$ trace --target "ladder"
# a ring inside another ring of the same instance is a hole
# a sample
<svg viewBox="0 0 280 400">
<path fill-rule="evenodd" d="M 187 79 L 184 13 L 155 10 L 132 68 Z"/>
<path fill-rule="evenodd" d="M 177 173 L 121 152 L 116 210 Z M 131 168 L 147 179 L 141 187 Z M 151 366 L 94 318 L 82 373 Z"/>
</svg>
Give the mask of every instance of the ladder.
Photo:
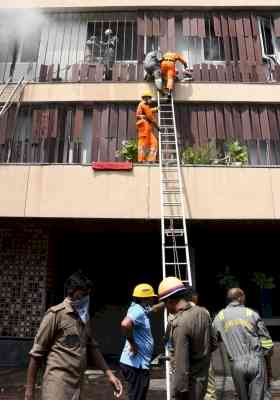
<svg viewBox="0 0 280 400">
<path fill-rule="evenodd" d="M 2 88 L 0 90 L 0 118 L 3 116 L 14 103 L 20 104 L 22 97 L 23 92 L 27 82 L 24 81 L 24 77 L 23 77 L 16 83 L 11 83 L 11 80 L 10 80 L 4 84 Z"/>
<path fill-rule="evenodd" d="M 162 262 L 162 272 L 163 278 L 170 276 L 175 276 L 191 286 L 192 282 L 189 251 L 185 216 L 183 188 L 176 125 L 173 95 L 170 100 L 164 97 L 158 92 L 158 105 L 159 135 L 159 153 L 160 175 L 160 193 L 161 215 Z M 170 388 L 170 362 L 166 361 L 166 382 L 167 400 L 171 399 Z M 167 312 L 165 312 L 165 330 L 167 325 Z M 166 349 L 166 358 L 168 361 L 168 349 Z"/>
</svg>

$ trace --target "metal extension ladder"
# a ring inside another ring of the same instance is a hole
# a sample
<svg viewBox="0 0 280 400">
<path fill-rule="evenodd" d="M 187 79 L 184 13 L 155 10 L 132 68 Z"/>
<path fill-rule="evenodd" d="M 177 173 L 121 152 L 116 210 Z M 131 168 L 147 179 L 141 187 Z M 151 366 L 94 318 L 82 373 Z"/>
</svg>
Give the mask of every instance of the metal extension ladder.
<svg viewBox="0 0 280 400">
<path fill-rule="evenodd" d="M 162 261 L 162 270 L 163 278 L 170 276 L 175 276 L 184 281 L 191 286 L 192 281 L 186 223 L 182 179 L 175 116 L 173 95 L 170 100 L 161 96 L 158 91 L 158 105 L 159 135 L 159 152 L 160 174 L 160 192 L 161 214 Z M 170 388 L 170 362 L 166 361 L 166 382 L 167 400 L 171 399 Z M 165 312 L 165 329 L 167 325 L 167 312 Z M 168 349 L 166 349 L 166 358 L 168 361 Z"/>
<path fill-rule="evenodd" d="M 16 83 L 12 83 L 11 80 L 5 83 L 3 87 L 0 91 L 0 118 L 5 114 L 12 105 L 13 103 L 17 103 L 20 104 L 23 92 L 24 89 L 27 83 L 27 82 L 24 81 L 24 77 L 23 77 Z"/>
</svg>

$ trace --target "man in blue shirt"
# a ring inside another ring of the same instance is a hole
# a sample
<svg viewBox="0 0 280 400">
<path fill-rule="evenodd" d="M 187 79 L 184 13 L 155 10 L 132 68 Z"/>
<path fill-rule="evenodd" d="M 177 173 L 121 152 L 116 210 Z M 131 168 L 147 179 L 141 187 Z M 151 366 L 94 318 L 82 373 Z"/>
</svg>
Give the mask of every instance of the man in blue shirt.
<svg viewBox="0 0 280 400">
<path fill-rule="evenodd" d="M 129 308 L 126 316 L 121 323 L 122 330 L 126 338 L 126 342 L 120 360 L 120 364 L 123 375 L 128 385 L 128 396 L 129 400 L 145 400 L 149 386 L 150 376 L 150 364 L 152 359 L 154 347 L 154 342 L 151 330 L 150 319 L 151 313 L 163 308 L 163 303 L 152 307 L 154 300 L 156 296 L 152 287 L 147 284 L 140 284 L 135 287 L 133 293 L 133 302 Z"/>
</svg>

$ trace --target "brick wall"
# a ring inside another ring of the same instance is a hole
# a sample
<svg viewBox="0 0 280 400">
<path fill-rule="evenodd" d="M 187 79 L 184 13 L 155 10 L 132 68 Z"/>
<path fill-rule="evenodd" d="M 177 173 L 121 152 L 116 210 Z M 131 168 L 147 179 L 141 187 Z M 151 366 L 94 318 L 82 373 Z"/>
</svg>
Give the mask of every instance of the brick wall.
<svg viewBox="0 0 280 400">
<path fill-rule="evenodd" d="M 41 228 L 34 226 L 20 224 L 6 225 L 1 224 L 0 231 L 0 336 L 30 337 L 34 336 L 45 309 L 46 297 L 46 281 L 48 258 L 48 234 Z"/>
</svg>

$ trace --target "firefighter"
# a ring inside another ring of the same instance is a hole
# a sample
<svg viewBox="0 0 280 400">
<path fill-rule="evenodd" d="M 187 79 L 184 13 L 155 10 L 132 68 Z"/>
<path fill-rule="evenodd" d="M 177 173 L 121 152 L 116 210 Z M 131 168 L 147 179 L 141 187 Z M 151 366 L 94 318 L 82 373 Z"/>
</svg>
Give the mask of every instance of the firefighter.
<svg viewBox="0 0 280 400">
<path fill-rule="evenodd" d="M 120 366 L 124 377 L 128 384 L 128 400 L 145 400 L 149 386 L 150 378 L 150 366 L 153 354 L 154 346 L 154 342 L 151 330 L 150 319 L 152 313 L 163 309 L 164 304 L 159 304 L 153 305 L 156 296 L 151 285 L 143 283 L 136 286 L 133 292 L 133 302 L 129 308 L 126 316 L 121 323 L 122 330 L 126 338 L 126 342 L 120 360 Z"/>
<path fill-rule="evenodd" d="M 116 397 L 120 397 L 122 393 L 122 385 L 109 368 L 98 348 L 98 346 L 92 336 L 92 327 L 89 313 L 90 295 L 92 284 L 83 274 L 80 270 L 69 277 L 65 285 L 67 296 L 61 304 L 52 307 L 48 310 L 41 323 L 30 352 L 30 357 L 25 394 L 25 400 L 34 400 L 35 397 L 34 390 L 37 374 L 40 367 L 45 363 L 46 366 L 43 378 L 41 400 L 79 400 L 82 384 L 84 371 L 87 365 L 87 353 L 91 356 L 97 367 L 102 370 L 114 389 Z"/>
<path fill-rule="evenodd" d="M 225 346 L 230 360 L 233 379 L 235 384 L 236 390 L 240 400 L 262 400 L 269 397 L 268 384 L 268 380 L 269 376 L 267 366 L 268 365 L 270 371 L 270 360 L 273 349 L 273 343 L 265 325 L 258 313 L 245 306 L 245 293 L 239 288 L 233 288 L 228 291 L 227 298 L 230 304 L 218 313 L 213 323 Z"/>
<path fill-rule="evenodd" d="M 166 338 L 171 344 L 174 350 L 173 398 L 177 400 L 203 400 L 206 393 L 208 378 L 208 372 L 210 364 L 211 352 L 215 350 L 216 346 L 216 337 L 213 329 L 208 311 L 204 308 L 197 306 L 193 306 L 189 300 L 189 291 L 181 281 L 175 277 L 167 277 L 161 282 L 158 290 L 159 300 L 164 302 L 168 312 L 172 314 L 173 318 L 169 328 L 169 340 Z"/>
<path fill-rule="evenodd" d="M 158 141 L 156 136 L 154 128 L 159 129 L 158 125 L 155 118 L 155 114 L 157 110 L 157 108 L 152 107 L 151 101 L 152 99 L 152 93 L 149 91 L 145 91 L 142 95 L 142 100 L 137 107 L 136 116 L 137 121 L 136 124 L 138 132 L 138 162 L 155 162 L 157 154 L 158 146 Z"/>
<path fill-rule="evenodd" d="M 186 70 L 188 66 L 186 61 L 180 54 L 173 52 L 168 52 L 163 55 L 161 63 L 161 70 L 162 76 L 165 82 L 168 93 L 168 95 L 169 99 L 174 88 L 174 83 L 176 76 L 176 62 L 178 61 L 184 65 L 185 69 L 185 75 L 187 75 L 192 76 Z"/>
<path fill-rule="evenodd" d="M 162 91 L 163 86 L 163 82 L 162 80 L 160 62 L 162 58 L 162 53 L 158 50 L 154 50 L 146 54 L 144 61 L 144 68 L 147 75 L 146 74 L 146 78 L 147 80 L 152 79 L 154 79 L 155 85 L 158 91 Z"/>
</svg>

